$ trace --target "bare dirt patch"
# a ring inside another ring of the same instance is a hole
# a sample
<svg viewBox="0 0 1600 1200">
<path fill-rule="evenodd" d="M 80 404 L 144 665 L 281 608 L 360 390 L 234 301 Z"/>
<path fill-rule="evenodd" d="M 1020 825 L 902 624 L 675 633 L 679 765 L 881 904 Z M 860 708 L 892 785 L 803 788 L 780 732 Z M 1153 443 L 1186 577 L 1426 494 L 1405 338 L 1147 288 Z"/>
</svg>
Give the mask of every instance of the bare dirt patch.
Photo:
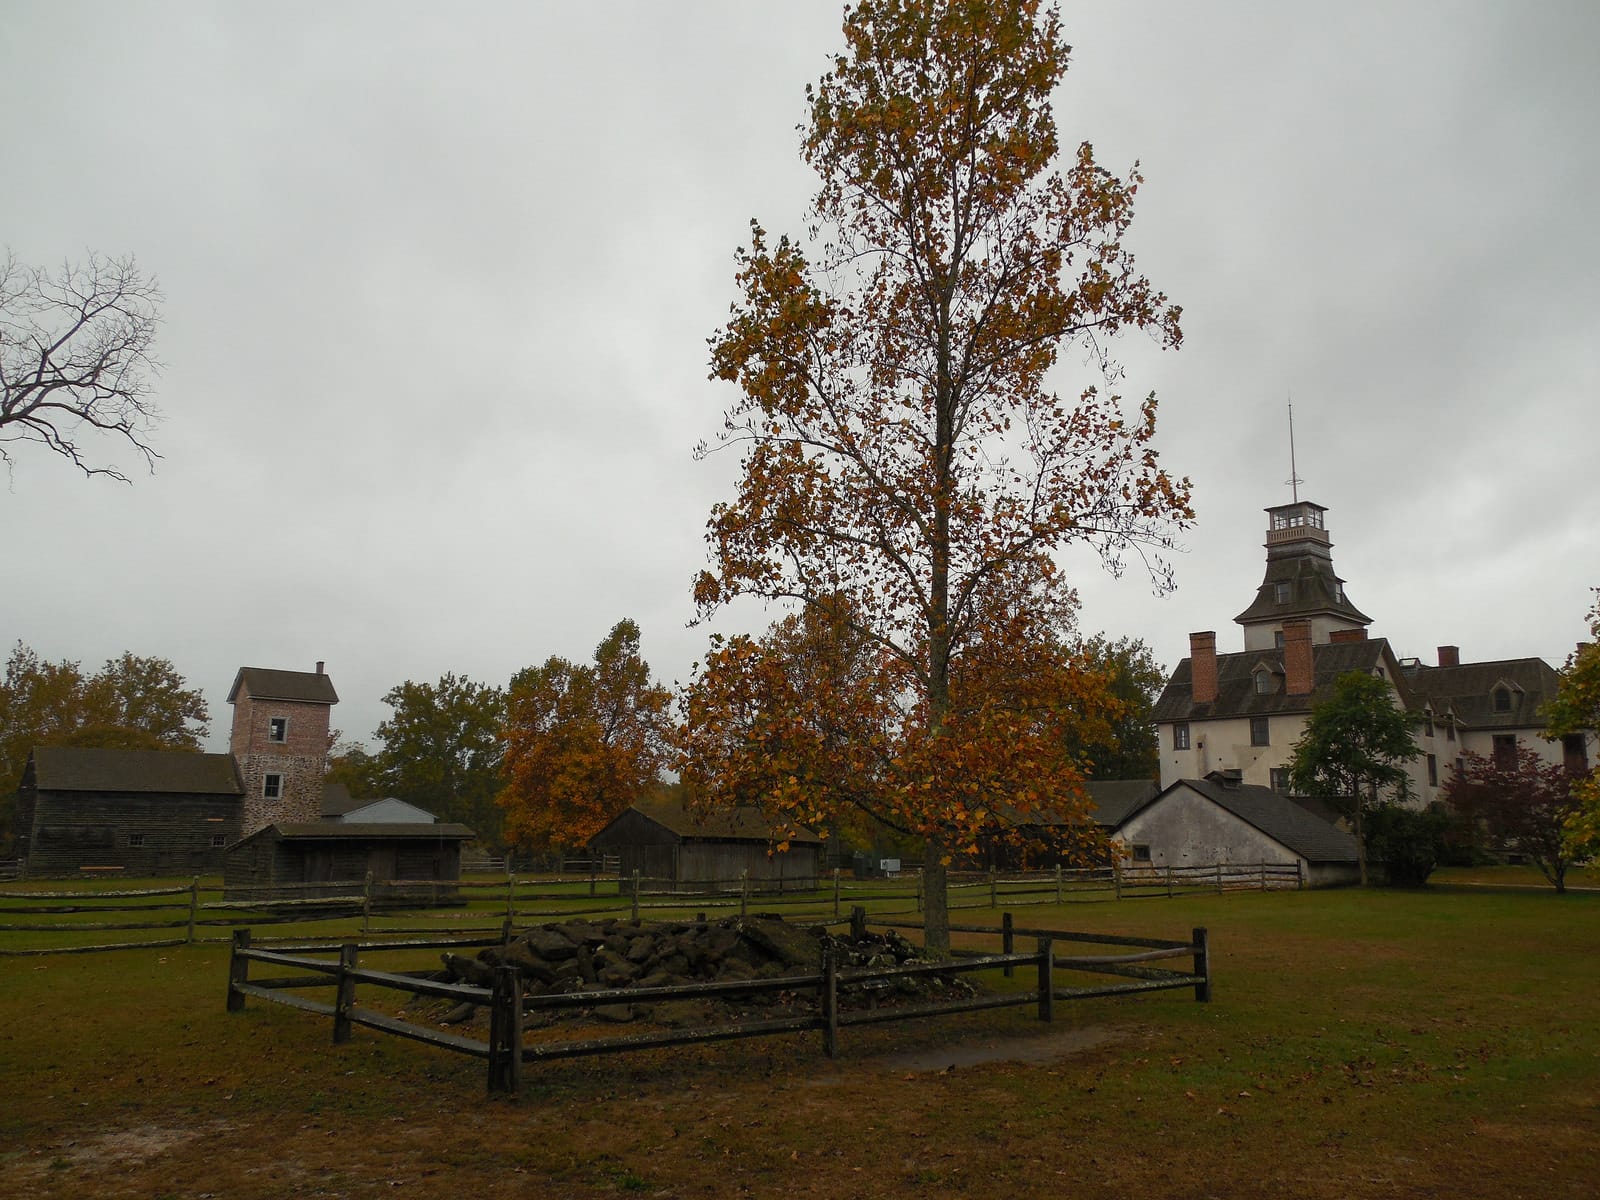
<svg viewBox="0 0 1600 1200">
<path fill-rule="evenodd" d="M 1042 1035 L 959 1040 L 947 1045 L 879 1060 L 884 1068 L 896 1072 L 940 1072 L 1002 1062 L 1033 1064 L 1051 1063 L 1126 1040 L 1129 1036 L 1128 1030 L 1106 1025 L 1058 1031 Z"/>
</svg>

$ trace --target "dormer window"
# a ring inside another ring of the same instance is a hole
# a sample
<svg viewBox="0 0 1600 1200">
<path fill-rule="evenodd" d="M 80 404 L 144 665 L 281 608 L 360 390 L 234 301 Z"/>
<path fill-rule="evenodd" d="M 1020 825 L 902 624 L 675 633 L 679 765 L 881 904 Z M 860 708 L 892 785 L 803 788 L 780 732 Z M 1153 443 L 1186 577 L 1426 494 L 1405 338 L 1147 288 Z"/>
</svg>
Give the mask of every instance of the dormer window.
<svg viewBox="0 0 1600 1200">
<path fill-rule="evenodd" d="M 1292 597 L 1292 583 L 1284 581 L 1274 583 L 1274 602 L 1280 605 L 1289 603 Z"/>
<path fill-rule="evenodd" d="M 1500 685 L 1493 690 L 1493 704 L 1495 712 L 1510 712 L 1512 707 L 1512 696 L 1509 688 Z"/>
<path fill-rule="evenodd" d="M 1271 671 L 1263 668 L 1254 672 L 1254 689 L 1256 694 L 1261 695 L 1273 694 L 1276 690 L 1275 678 Z"/>
<path fill-rule="evenodd" d="M 1435 735 L 1435 726 L 1433 713 L 1431 709 L 1425 709 L 1423 718 L 1424 722 L 1424 735 L 1431 738 Z"/>
</svg>

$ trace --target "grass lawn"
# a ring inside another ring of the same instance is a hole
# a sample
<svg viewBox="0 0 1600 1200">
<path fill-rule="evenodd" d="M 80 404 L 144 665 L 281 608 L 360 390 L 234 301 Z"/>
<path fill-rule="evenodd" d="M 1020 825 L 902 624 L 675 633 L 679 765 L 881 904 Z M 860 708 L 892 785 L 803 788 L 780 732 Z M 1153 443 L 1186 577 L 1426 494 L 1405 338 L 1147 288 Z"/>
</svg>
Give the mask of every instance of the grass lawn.
<svg viewBox="0 0 1600 1200">
<path fill-rule="evenodd" d="M 1252 893 L 1019 909 L 1018 925 L 1181 937 L 1198 924 L 1212 930 L 1215 1001 L 1199 1006 L 1184 991 L 1060 1004 L 1052 1027 L 1022 1009 L 843 1031 L 840 1058 L 826 1061 L 815 1034 L 531 1067 L 519 1101 L 487 1100 L 481 1063 L 365 1031 L 335 1048 L 327 1020 L 253 1000 L 241 1015 L 224 1013 L 226 949 L 208 946 L 0 962 L 0 1184 L 7 1195 L 124 1197 L 443 1196 L 995 1196 L 1593 1197 L 1600 1186 L 1600 894 L 1497 887 L 1464 877 L 1424 892 Z M 961 921 L 999 920 L 979 909 Z"/>
</svg>

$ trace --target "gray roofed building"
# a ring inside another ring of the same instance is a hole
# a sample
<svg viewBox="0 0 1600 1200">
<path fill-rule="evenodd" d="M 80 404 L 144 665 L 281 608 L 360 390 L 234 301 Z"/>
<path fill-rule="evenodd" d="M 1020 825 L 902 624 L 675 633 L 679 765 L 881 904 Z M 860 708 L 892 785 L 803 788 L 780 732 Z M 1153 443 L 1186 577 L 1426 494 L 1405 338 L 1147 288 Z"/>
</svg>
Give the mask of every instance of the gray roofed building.
<svg viewBox="0 0 1600 1200">
<path fill-rule="evenodd" d="M 1195 699 L 1193 658 L 1182 658 L 1152 709 L 1156 723 L 1290 713 L 1307 713 L 1340 676 L 1355 670 L 1371 673 L 1380 669 L 1397 678 L 1403 674 L 1386 639 L 1376 638 L 1313 645 L 1311 690 L 1296 694 L 1288 691 L 1286 659 L 1283 650 L 1257 650 L 1215 655 L 1216 697 L 1207 701 Z M 1274 687 L 1265 691 L 1255 678 L 1262 669 L 1273 675 Z"/>
<path fill-rule="evenodd" d="M 1542 728 L 1541 709 L 1553 699 L 1560 684 L 1560 674 L 1540 658 L 1524 658 L 1432 667 L 1408 661 L 1401 666 L 1416 707 L 1430 707 L 1437 716 L 1452 712 L 1458 721 L 1475 729 Z"/>
<path fill-rule="evenodd" d="M 1089 817 L 1095 824 L 1113 829 L 1159 794 L 1159 785 L 1153 780 L 1096 780 L 1085 783 L 1093 807 Z"/>
<path fill-rule="evenodd" d="M 253 667 L 240 667 L 227 698 L 229 703 L 235 703 L 242 691 L 254 698 L 325 704 L 338 704 L 338 698 L 329 676 L 322 672 L 318 663 L 319 670 L 314 672 L 291 671 Z"/>
<path fill-rule="evenodd" d="M 29 769 L 33 786 L 53 792 L 99 792 L 240 795 L 242 788 L 232 756 L 225 754 L 207 754 L 178 751 L 143 751 L 65 747 L 39 747 L 32 752 Z"/>
</svg>

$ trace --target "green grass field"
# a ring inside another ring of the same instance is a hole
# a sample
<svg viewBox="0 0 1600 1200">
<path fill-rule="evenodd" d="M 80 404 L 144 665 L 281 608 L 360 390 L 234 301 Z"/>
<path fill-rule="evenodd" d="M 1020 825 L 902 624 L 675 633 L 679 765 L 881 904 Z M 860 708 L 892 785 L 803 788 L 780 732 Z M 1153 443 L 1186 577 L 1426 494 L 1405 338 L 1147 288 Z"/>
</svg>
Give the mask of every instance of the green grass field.
<svg viewBox="0 0 1600 1200">
<path fill-rule="evenodd" d="M 538 1066 L 517 1102 L 487 1100 L 481 1063 L 365 1031 L 333 1047 L 326 1020 L 253 1000 L 243 1014 L 224 1013 L 226 950 L 215 945 L 0 962 L 0 1180 L 7 1195 L 115 1197 L 449 1196 L 733 1196 L 1028 1195 L 1591 1197 L 1600 1185 L 1600 893 L 1555 896 L 1522 871 L 1454 874 L 1426 892 L 1245 893 L 1019 909 L 1017 924 L 1181 938 L 1195 925 L 1212 930 L 1215 1002 L 1199 1006 L 1186 991 L 1060 1004 L 1052 1027 L 1022 1009 L 844 1031 L 839 1059 L 827 1061 L 814 1034 Z M 980 908 L 961 920 L 998 921 Z"/>
</svg>

